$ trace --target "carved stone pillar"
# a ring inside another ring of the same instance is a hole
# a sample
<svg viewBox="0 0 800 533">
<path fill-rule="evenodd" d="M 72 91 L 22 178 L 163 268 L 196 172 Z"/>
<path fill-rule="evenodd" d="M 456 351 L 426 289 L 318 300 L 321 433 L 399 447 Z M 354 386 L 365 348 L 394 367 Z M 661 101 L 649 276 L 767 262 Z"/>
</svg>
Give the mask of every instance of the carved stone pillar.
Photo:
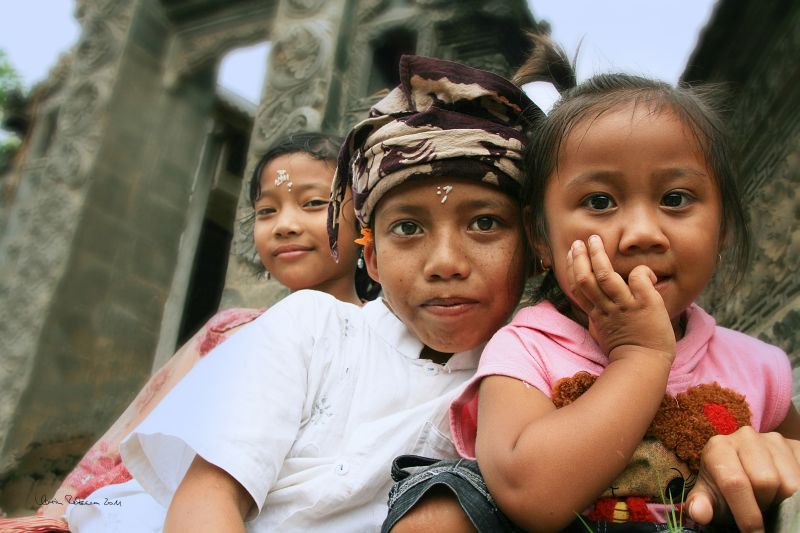
<svg viewBox="0 0 800 533">
<path fill-rule="evenodd" d="M 83 2 L 79 9 L 83 31 L 76 50 L 74 65 L 65 87 L 65 99 L 58 118 L 59 127 L 43 164 L 23 171 L 21 184 L 0 249 L 0 293 L 3 303 L 0 307 L 0 388 L 3 398 L 0 404 L 0 476 L 14 465 L 19 450 L 9 448 L 8 437 L 16 411 L 23 399 L 36 362 L 37 349 L 50 311 L 54 294 L 64 282 L 74 236 L 86 198 L 91 172 L 102 140 L 103 116 L 110 97 L 126 34 L 138 2 L 105 1 Z"/>
<path fill-rule="evenodd" d="M 161 320 L 190 206 L 193 183 L 214 100 L 214 75 L 212 67 L 186 75 L 168 91 L 164 83 L 164 61 L 174 30 L 158 0 L 85 0 L 78 9 L 84 28 L 75 52 L 75 62 L 64 88 L 50 145 L 41 157 L 26 167 L 2 244 L 0 264 L 0 391 L 0 507 L 7 509 L 32 506 L 33 495 L 22 501 L 12 499 L 26 495 L 24 483 L 35 483 L 41 495 L 67 471 L 128 404 L 149 375 Z"/>
<path fill-rule="evenodd" d="M 273 41 L 265 87 L 255 121 L 250 143 L 247 169 L 236 218 L 241 221 L 235 235 L 220 308 L 236 306 L 257 307 L 269 305 L 286 294 L 287 290 L 275 281 L 267 281 L 262 274 L 263 268 L 255 250 L 252 235 L 252 212 L 247 195 L 249 176 L 258 159 L 277 138 L 292 132 L 307 130 L 319 130 L 329 101 L 328 96 L 334 74 L 334 52 L 342 30 L 343 13 L 349 0 L 281 0 L 273 27 Z"/>
</svg>

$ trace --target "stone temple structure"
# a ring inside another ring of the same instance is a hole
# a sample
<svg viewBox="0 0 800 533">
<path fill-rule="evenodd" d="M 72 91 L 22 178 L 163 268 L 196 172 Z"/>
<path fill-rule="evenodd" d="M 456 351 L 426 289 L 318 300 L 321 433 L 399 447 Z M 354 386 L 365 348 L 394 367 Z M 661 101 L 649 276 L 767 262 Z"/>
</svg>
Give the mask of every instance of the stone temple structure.
<svg viewBox="0 0 800 533">
<path fill-rule="evenodd" d="M 800 280 L 795 273 L 800 263 L 800 104 L 800 88 L 797 83 L 800 70 L 800 4 L 787 0 L 762 3 L 744 0 L 726 0 L 719 3 L 682 75 L 683 81 L 723 83 L 729 94 L 727 103 L 737 156 L 740 162 L 740 184 L 745 207 L 749 215 L 754 243 L 750 268 L 742 284 L 732 292 L 729 287 L 717 285 L 706 293 L 705 303 L 722 323 L 782 347 L 790 355 L 796 370 L 800 365 Z"/>
<path fill-rule="evenodd" d="M 294 131 L 316 129 L 341 132 L 363 116 L 380 92 L 395 85 L 398 59 L 405 52 L 457 60 L 510 76 L 529 50 L 525 33 L 538 28 L 524 1 L 356 0 L 77 0 L 76 14 L 83 29 L 77 45 L 31 99 L 22 156 L 16 171 L 4 178 L 0 209 L 0 509 L 11 512 L 33 506 L 32 495 L 50 494 L 88 447 L 124 409 L 155 367 L 159 367 L 190 334 L 221 305 L 264 306 L 284 295 L 284 289 L 260 277 L 246 219 L 249 212 L 239 198 L 244 174 L 277 136 Z M 221 57 L 235 48 L 265 41 L 273 43 L 261 103 L 256 108 L 216 88 L 216 71 Z"/>
<path fill-rule="evenodd" d="M 797 83 L 800 73 L 800 4 L 787 0 L 760 2 L 752 0 L 720 0 L 681 76 L 685 82 L 723 83 L 729 92 L 728 109 L 740 168 L 739 183 L 750 220 L 753 239 L 751 264 L 743 282 L 734 290 L 717 282 L 704 295 L 704 306 L 713 310 L 719 323 L 748 333 L 783 348 L 790 356 L 794 370 L 794 405 L 800 405 L 800 282 L 795 273 L 800 263 L 800 107 L 800 87 Z M 769 530 L 786 533 L 800 530 L 800 492 L 783 503 Z"/>
<path fill-rule="evenodd" d="M 526 31 L 543 30 L 522 0 L 491 2 L 470 0 L 77 0 L 77 15 L 83 30 L 78 43 L 33 95 L 24 118 L 25 142 L 15 171 L 1 178 L 0 211 L 0 509 L 11 512 L 32 508 L 32 495 L 50 494 L 87 448 L 126 406 L 147 378 L 218 307 L 268 305 L 286 292 L 260 275 L 247 224 L 248 208 L 242 200 L 242 178 L 276 137 L 294 131 L 316 129 L 345 132 L 395 82 L 397 59 L 408 52 L 458 60 L 509 76 L 527 53 Z M 791 0 L 720 0 L 683 73 L 685 81 L 727 82 L 737 151 L 742 161 L 741 183 L 754 234 L 754 258 L 742 284 L 734 290 L 716 283 L 703 298 L 721 322 L 783 347 L 800 368 L 800 282 L 793 273 L 800 262 L 800 84 L 800 4 Z M 272 43 L 261 103 L 256 107 L 215 87 L 219 59 L 235 48 L 265 41 Z M 781 531 L 793 531 L 798 515 L 789 501 Z"/>
</svg>

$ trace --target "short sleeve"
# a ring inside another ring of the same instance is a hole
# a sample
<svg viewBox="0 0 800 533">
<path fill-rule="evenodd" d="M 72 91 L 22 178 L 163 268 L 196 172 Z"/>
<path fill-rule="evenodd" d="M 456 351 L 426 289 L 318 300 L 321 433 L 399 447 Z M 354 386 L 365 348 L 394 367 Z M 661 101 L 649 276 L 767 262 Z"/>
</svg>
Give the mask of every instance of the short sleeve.
<svg viewBox="0 0 800 533">
<path fill-rule="evenodd" d="M 287 298 L 238 331 L 203 358 L 136 429 L 121 447 L 124 463 L 142 486 L 166 508 L 196 454 L 227 472 L 247 490 L 260 510 L 298 431 L 306 395 L 308 366 L 313 353 L 321 315 L 328 304 L 326 295 L 301 291 Z"/>
<path fill-rule="evenodd" d="M 511 325 L 503 328 L 496 333 L 486 346 L 481 356 L 477 372 L 460 395 L 452 403 L 450 409 L 450 421 L 454 442 L 459 453 L 463 457 L 475 459 L 475 443 L 477 432 L 478 391 L 481 380 L 485 377 L 493 375 L 502 375 L 518 379 L 540 390 L 549 397 L 550 389 L 547 382 L 546 371 L 538 356 L 540 352 L 534 339 L 521 332 L 521 328 Z"/>
<path fill-rule="evenodd" d="M 790 360 L 784 351 L 772 345 L 765 345 L 767 364 L 765 408 L 759 431 L 764 432 L 772 431 L 783 422 L 787 415 L 792 402 L 792 395 L 793 375 Z"/>
</svg>

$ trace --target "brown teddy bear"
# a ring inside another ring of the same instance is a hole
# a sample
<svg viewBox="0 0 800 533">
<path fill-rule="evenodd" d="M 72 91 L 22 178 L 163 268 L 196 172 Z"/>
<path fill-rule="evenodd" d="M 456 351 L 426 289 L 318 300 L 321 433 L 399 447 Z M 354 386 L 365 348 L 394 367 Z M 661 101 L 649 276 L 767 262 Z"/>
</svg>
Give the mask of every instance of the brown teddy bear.
<svg viewBox="0 0 800 533">
<path fill-rule="evenodd" d="M 617 522 L 634 521 L 658 521 L 647 508 L 646 503 L 680 503 L 694 484 L 700 465 L 700 455 L 707 441 L 714 435 L 732 433 L 740 427 L 750 424 L 751 413 L 744 396 L 714 383 L 694 386 L 674 396 L 666 394 L 642 442 L 638 447 L 626 468 L 595 504 L 589 515 L 591 519 Z M 570 404 L 592 386 L 597 377 L 586 372 L 580 372 L 571 377 L 559 380 L 552 389 L 552 400 L 557 409 Z"/>
</svg>

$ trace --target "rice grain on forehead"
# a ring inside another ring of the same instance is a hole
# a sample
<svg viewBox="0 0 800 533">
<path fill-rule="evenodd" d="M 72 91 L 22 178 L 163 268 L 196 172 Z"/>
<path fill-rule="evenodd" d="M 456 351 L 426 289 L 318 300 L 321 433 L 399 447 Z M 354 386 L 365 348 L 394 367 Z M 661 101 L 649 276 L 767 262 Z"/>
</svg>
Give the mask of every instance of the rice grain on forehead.
<svg viewBox="0 0 800 533">
<path fill-rule="evenodd" d="M 523 180 L 522 157 L 527 131 L 534 121 L 542 119 L 544 115 L 516 85 L 495 74 L 448 61 L 418 56 L 402 56 L 400 63 L 400 85 L 372 107 L 367 118 L 351 130 L 340 151 L 329 210 L 328 226 L 331 250 L 336 257 L 339 213 L 347 189 L 351 187 L 356 217 L 364 227 L 369 226 L 374 209 L 387 192 L 409 180 L 436 177 L 452 177 L 479 181 L 517 197 Z"/>
</svg>

